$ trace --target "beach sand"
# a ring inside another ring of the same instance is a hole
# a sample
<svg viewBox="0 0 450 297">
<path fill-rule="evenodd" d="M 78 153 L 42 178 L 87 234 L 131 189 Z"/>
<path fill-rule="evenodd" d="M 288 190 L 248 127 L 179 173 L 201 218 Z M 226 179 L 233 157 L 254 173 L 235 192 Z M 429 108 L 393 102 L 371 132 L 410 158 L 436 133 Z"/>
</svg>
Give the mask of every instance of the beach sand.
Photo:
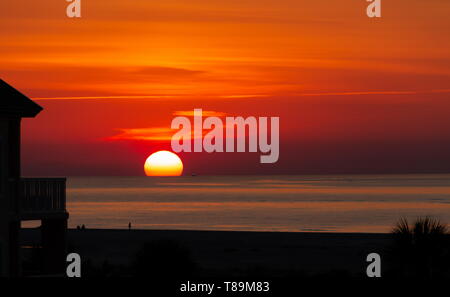
<svg viewBox="0 0 450 297">
<path fill-rule="evenodd" d="M 68 232 L 69 252 L 74 251 L 79 253 L 83 261 L 89 260 L 93 265 L 100 265 L 106 261 L 112 265 L 129 265 L 137 252 L 145 242 L 167 240 L 173 241 L 185 247 L 190 252 L 193 262 L 201 268 L 202 275 L 211 276 L 251 276 L 255 274 L 274 276 L 283 276 L 293 274 L 317 275 L 331 273 L 336 273 L 356 275 L 365 275 L 367 265 L 366 258 L 369 253 L 375 252 L 383 255 L 391 241 L 391 235 L 387 234 L 339 233 L 307 233 L 261 232 L 209 231 L 121 230 L 97 229 L 75 230 L 71 228 Z M 22 229 L 22 243 L 26 246 L 37 246 L 40 241 L 39 229 Z"/>
</svg>

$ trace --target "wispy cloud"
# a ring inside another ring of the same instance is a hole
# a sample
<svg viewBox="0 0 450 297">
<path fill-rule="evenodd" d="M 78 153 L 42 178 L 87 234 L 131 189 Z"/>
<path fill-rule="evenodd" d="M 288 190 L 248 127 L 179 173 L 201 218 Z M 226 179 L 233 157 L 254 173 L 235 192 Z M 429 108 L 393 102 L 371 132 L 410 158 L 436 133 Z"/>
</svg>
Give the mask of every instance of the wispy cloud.
<svg viewBox="0 0 450 297">
<path fill-rule="evenodd" d="M 412 90 L 394 91 L 356 91 L 334 92 L 315 92 L 286 94 L 280 94 L 280 95 L 292 97 L 303 97 L 326 96 L 353 96 L 376 95 L 406 95 L 429 94 L 437 94 L 450 93 L 450 89 L 433 89 L 435 90 L 416 91 Z M 48 97 L 32 97 L 33 100 L 106 100 L 110 99 L 127 100 L 131 100 L 150 99 L 154 100 L 165 99 L 182 99 L 190 96 L 183 94 L 176 94 L 170 95 L 156 94 L 154 95 L 119 95 L 107 96 L 109 95 L 101 96 L 70 96 L 66 97 L 62 96 Z M 265 95 L 259 94 L 261 95 L 241 95 L 219 96 L 208 96 L 201 99 L 210 98 L 234 98 L 239 99 L 262 98 L 277 96 L 274 94 L 269 94 Z M 213 116 L 222 117 L 227 115 L 228 113 L 204 110 L 202 112 L 203 116 Z M 187 111 L 175 111 L 172 115 L 179 116 L 193 116 L 193 110 Z"/>
<path fill-rule="evenodd" d="M 228 99 L 226 98 L 232 99 L 234 98 L 237 99 L 256 98 L 270 97 L 269 96 L 271 95 L 265 94 L 242 94 L 240 95 L 224 95 L 219 97 L 223 98 Z"/>
<path fill-rule="evenodd" d="M 219 117 L 223 117 L 227 115 L 227 113 L 208 110 L 202 110 L 202 116 L 206 116 L 207 117 L 212 116 Z M 188 116 L 190 117 L 194 116 L 194 111 L 192 110 L 189 110 L 185 111 L 175 111 L 173 114 L 173 115 L 178 116 Z"/>
<path fill-rule="evenodd" d="M 105 140 L 134 140 L 157 141 L 161 141 L 170 140 L 174 131 L 172 129 L 164 127 L 159 127 L 155 128 L 130 128 L 116 129 L 120 132 L 113 136 L 105 138 Z"/>
<path fill-rule="evenodd" d="M 308 93 L 304 93 L 296 94 L 293 96 L 343 96 L 374 95 L 404 95 L 417 94 L 420 92 L 414 91 L 350 91 L 346 92 L 328 92 Z"/>
<path fill-rule="evenodd" d="M 153 141 L 170 141 L 173 135 L 177 130 L 165 126 L 163 127 L 139 128 L 120 128 L 115 130 L 119 132 L 117 134 L 103 139 L 107 141 L 128 140 Z M 218 117 L 224 117 L 228 115 L 228 113 L 210 110 L 202 110 L 202 116 L 207 117 L 213 116 Z M 194 110 L 187 110 L 185 111 L 177 111 L 173 112 L 173 116 L 185 116 L 190 117 L 194 116 Z M 186 139 L 195 139 L 194 135 L 192 130 L 183 136 Z M 209 129 L 202 129 L 202 138 L 208 133 Z M 223 123 L 223 128 L 227 127 L 227 123 Z"/>
<path fill-rule="evenodd" d="M 113 99 L 154 99 L 173 98 L 182 97 L 185 95 L 121 95 L 117 96 L 80 96 L 58 97 L 60 96 L 52 97 L 34 97 L 31 99 L 36 100 L 92 100 Z"/>
</svg>

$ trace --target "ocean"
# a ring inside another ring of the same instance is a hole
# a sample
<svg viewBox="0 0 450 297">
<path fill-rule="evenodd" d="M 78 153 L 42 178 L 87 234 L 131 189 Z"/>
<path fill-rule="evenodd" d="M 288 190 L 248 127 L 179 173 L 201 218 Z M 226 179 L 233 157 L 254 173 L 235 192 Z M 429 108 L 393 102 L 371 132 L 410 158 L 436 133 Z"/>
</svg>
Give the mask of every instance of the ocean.
<svg viewBox="0 0 450 297">
<path fill-rule="evenodd" d="M 402 217 L 413 219 L 422 216 L 434 216 L 450 224 L 450 175 L 439 175 L 366 175 L 324 176 L 294 176 L 290 175 L 268 176 L 197 176 L 154 178 L 156 177 L 69 177 L 67 183 L 67 207 L 70 214 L 69 228 L 84 224 L 88 228 L 103 228 L 126 229 L 130 221 L 133 229 L 223 230 L 244 231 L 334 232 L 389 232 L 397 221 Z"/>
</svg>

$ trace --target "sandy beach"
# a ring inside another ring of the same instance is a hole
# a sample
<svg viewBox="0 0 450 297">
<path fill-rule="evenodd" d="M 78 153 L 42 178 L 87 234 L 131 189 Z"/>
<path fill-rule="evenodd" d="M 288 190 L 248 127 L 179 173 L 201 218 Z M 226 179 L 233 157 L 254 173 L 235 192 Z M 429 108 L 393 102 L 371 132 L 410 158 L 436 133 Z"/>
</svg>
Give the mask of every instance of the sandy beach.
<svg viewBox="0 0 450 297">
<path fill-rule="evenodd" d="M 390 234 L 336 233 L 307 233 L 265 232 L 203 231 L 127 230 L 91 229 L 83 230 L 69 229 L 68 238 L 69 251 L 77 251 L 81 256 L 83 262 L 88 262 L 94 266 L 100 267 L 106 263 L 112 266 L 128 267 L 139 249 L 147 242 L 174 242 L 185 248 L 189 253 L 201 276 L 207 276 L 248 277 L 261 275 L 274 276 L 335 274 L 341 274 L 358 276 L 364 274 L 367 265 L 366 257 L 369 253 L 376 252 L 383 255 L 390 242 Z M 40 240 L 39 229 L 23 229 L 22 234 L 22 241 L 24 246 L 36 246 Z M 171 257 L 170 252 L 156 257 Z"/>
</svg>

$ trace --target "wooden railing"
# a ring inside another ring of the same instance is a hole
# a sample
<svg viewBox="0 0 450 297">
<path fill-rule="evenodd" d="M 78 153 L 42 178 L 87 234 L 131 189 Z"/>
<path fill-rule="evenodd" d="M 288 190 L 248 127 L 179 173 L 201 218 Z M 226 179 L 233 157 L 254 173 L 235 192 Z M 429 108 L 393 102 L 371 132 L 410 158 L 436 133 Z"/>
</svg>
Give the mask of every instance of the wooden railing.
<svg viewBox="0 0 450 297">
<path fill-rule="evenodd" d="M 19 195 L 20 199 L 19 204 L 19 209 L 21 214 L 32 215 L 62 213 L 66 213 L 66 178 L 23 178 L 20 180 Z"/>
</svg>

